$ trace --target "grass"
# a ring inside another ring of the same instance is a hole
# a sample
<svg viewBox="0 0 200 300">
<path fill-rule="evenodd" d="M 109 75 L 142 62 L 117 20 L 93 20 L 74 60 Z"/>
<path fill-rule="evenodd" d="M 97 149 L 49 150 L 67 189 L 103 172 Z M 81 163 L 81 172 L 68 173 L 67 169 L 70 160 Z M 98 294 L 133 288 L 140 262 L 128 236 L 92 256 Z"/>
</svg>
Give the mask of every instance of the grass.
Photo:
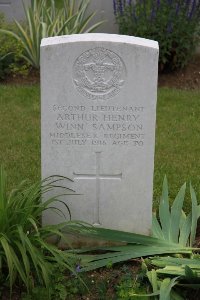
<svg viewBox="0 0 200 300">
<path fill-rule="evenodd" d="M 181 185 L 185 182 L 189 183 L 191 181 L 199 197 L 200 179 L 200 157 L 199 153 L 200 147 L 200 124 L 199 120 L 200 112 L 200 91 L 187 91 L 171 89 L 160 89 L 158 94 L 157 117 L 156 140 L 155 162 L 154 181 L 154 205 L 157 206 L 161 191 L 163 178 L 165 174 L 168 176 L 170 196 L 174 198 Z"/>
<path fill-rule="evenodd" d="M 40 121 L 39 86 L 16 87 L 12 86 L 1 86 L 0 87 L 0 164 L 3 164 L 8 174 L 8 182 L 9 188 L 13 188 L 24 179 L 30 179 L 32 182 L 40 178 Z"/>
<path fill-rule="evenodd" d="M 200 91 L 185 91 L 165 88 L 159 90 L 158 96 L 157 115 L 156 142 L 155 161 L 154 184 L 154 207 L 158 207 L 158 201 L 161 194 L 162 183 L 165 173 L 168 178 L 171 198 L 174 198 L 182 184 L 186 181 L 191 181 L 197 193 L 199 194 L 200 182 L 200 157 L 199 153 L 200 147 L 200 124 L 199 120 L 200 112 L 200 104 L 199 106 L 200 95 Z M 7 171 L 9 178 L 9 187 L 12 188 L 23 179 L 28 178 L 32 181 L 40 178 L 40 100 L 39 86 L 6 86 L 0 85 L 0 164 L 3 163 Z M 190 205 L 187 202 L 186 206 Z"/>
</svg>

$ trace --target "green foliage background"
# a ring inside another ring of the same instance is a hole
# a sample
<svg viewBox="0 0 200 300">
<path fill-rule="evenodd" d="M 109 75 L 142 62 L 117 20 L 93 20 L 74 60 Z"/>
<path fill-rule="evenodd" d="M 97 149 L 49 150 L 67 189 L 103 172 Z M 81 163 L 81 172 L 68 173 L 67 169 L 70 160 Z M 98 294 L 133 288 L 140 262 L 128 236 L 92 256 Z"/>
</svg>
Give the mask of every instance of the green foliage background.
<svg viewBox="0 0 200 300">
<path fill-rule="evenodd" d="M 87 14 L 87 10 L 91 0 L 62 0 L 62 6 L 56 6 L 56 1 L 52 0 L 48 2 L 47 0 L 40 1 L 36 0 L 32 0 L 30 6 L 24 6 L 25 19 L 24 24 L 15 20 L 15 27 L 10 29 L 0 28 L 0 34 L 14 38 L 22 47 L 22 52 L 19 56 L 34 68 L 39 69 L 40 67 L 40 48 L 41 40 L 44 38 L 63 35 L 78 34 L 86 32 L 92 32 L 103 23 L 102 22 L 98 22 L 92 25 L 90 23 L 93 19 L 95 13 Z M 17 51 L 14 48 L 14 53 Z"/>
<path fill-rule="evenodd" d="M 160 49 L 159 66 L 161 71 L 168 71 L 173 69 L 182 68 L 188 63 L 200 42 L 200 5 L 199 1 L 191 0 L 187 1 L 181 0 L 177 1 L 173 0 L 169 1 L 161 0 L 140 0 L 132 1 L 114 0 L 114 10 L 116 17 L 116 21 L 119 27 L 120 34 L 131 35 L 158 41 Z"/>
<path fill-rule="evenodd" d="M 21 43 L 11 36 L 10 36 L 0 33 L 0 80 L 4 79 L 7 75 L 10 75 L 15 76 L 17 73 L 21 75 L 27 75 L 29 72 L 29 68 L 30 68 L 29 64 L 24 61 L 21 56 L 23 52 L 23 48 Z M 16 32 L 16 27 L 14 24 L 6 22 L 3 14 L 0 13 L 0 29 L 13 30 L 11 31 Z M 3 60 L 1 58 L 5 56 L 6 56 Z"/>
</svg>

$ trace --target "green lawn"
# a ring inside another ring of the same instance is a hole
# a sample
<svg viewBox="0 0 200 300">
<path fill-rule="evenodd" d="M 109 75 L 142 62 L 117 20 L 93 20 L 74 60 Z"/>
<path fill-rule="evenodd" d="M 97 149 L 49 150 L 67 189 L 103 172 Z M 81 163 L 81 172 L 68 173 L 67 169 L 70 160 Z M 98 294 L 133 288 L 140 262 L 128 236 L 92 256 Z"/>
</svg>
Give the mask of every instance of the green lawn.
<svg viewBox="0 0 200 300">
<path fill-rule="evenodd" d="M 154 203 L 157 204 L 161 192 L 161 188 L 163 177 L 166 173 L 169 182 L 170 196 L 175 197 L 181 185 L 185 182 L 192 182 L 192 183 L 199 195 L 200 181 L 200 105 L 200 91 L 187 91 L 168 89 L 160 89 L 158 94 L 157 117 L 156 143 L 155 160 L 154 185 Z"/>
<path fill-rule="evenodd" d="M 165 174 L 167 175 L 169 182 L 171 199 L 175 196 L 179 188 L 185 181 L 189 182 L 191 180 L 199 195 L 200 180 L 200 92 L 186 91 L 182 91 L 170 89 L 160 89 L 158 94 L 157 117 L 156 142 L 155 163 L 154 190 L 154 203 L 157 207 L 158 200 L 161 193 L 162 182 Z M 22 87 L 6 86 L 0 85 L 0 163 L 3 163 L 9 176 L 9 190 L 23 179 L 28 177 L 32 182 L 40 178 L 40 106 L 39 99 L 40 97 L 39 86 L 30 86 Z"/>
<path fill-rule="evenodd" d="M 40 97 L 39 86 L 16 87 L 12 86 L 1 86 L 0 87 L 0 163 L 3 163 L 9 176 L 9 189 L 13 187 L 24 179 L 29 178 L 32 182 L 40 178 L 40 108 L 39 99 Z"/>
</svg>

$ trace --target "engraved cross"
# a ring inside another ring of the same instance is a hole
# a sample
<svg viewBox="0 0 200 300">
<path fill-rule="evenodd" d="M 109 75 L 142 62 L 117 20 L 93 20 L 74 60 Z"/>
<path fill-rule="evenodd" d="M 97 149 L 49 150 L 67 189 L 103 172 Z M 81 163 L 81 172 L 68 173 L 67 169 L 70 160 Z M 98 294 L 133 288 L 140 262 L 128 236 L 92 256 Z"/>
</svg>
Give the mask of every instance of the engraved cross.
<svg viewBox="0 0 200 300">
<path fill-rule="evenodd" d="M 118 174 L 102 174 L 100 170 L 101 162 L 101 152 L 95 152 L 96 156 L 96 173 L 94 174 L 89 173 L 91 174 L 82 173 L 84 174 L 76 173 L 74 171 L 74 179 L 81 179 L 86 180 L 84 179 L 92 180 L 96 180 L 96 197 L 94 213 L 94 224 L 92 225 L 101 225 L 100 218 L 100 196 L 101 180 L 121 180 L 122 178 L 122 173 Z"/>
</svg>

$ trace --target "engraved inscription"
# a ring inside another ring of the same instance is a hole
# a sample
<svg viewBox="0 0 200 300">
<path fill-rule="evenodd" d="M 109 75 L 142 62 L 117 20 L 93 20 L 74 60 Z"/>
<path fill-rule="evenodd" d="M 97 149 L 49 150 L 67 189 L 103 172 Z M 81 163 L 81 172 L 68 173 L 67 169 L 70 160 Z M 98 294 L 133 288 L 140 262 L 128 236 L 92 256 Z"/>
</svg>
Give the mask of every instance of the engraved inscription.
<svg viewBox="0 0 200 300">
<path fill-rule="evenodd" d="M 68 105 L 70 106 L 62 105 L 53 105 L 54 120 L 55 120 L 53 128 L 50 130 L 49 135 L 52 145 L 56 146 L 67 146 L 71 145 L 76 146 L 129 146 L 143 147 L 145 140 L 145 130 L 143 123 L 144 107 L 134 106 L 98 106 L 92 105 L 78 106 Z"/>
<path fill-rule="evenodd" d="M 122 178 L 122 173 L 118 174 L 102 174 L 100 168 L 101 170 L 101 152 L 95 152 L 96 156 L 96 170 L 95 174 L 88 173 L 90 174 L 82 173 L 84 174 L 78 173 L 73 173 L 75 177 L 73 178 L 76 179 L 87 179 L 96 180 L 96 202 L 94 208 L 94 220 L 93 225 L 101 225 L 100 218 L 100 213 L 99 209 L 100 205 L 100 181 L 103 180 L 107 179 L 108 180 L 121 180 Z"/>
<path fill-rule="evenodd" d="M 100 47 L 89 50 L 80 55 L 75 62 L 73 68 L 73 77 L 74 83 L 79 93 L 88 98 L 93 100 L 100 99 L 104 100 L 113 97 L 118 94 L 120 90 L 124 83 L 125 75 L 125 66 L 121 58 L 117 54 L 110 50 Z"/>
</svg>

